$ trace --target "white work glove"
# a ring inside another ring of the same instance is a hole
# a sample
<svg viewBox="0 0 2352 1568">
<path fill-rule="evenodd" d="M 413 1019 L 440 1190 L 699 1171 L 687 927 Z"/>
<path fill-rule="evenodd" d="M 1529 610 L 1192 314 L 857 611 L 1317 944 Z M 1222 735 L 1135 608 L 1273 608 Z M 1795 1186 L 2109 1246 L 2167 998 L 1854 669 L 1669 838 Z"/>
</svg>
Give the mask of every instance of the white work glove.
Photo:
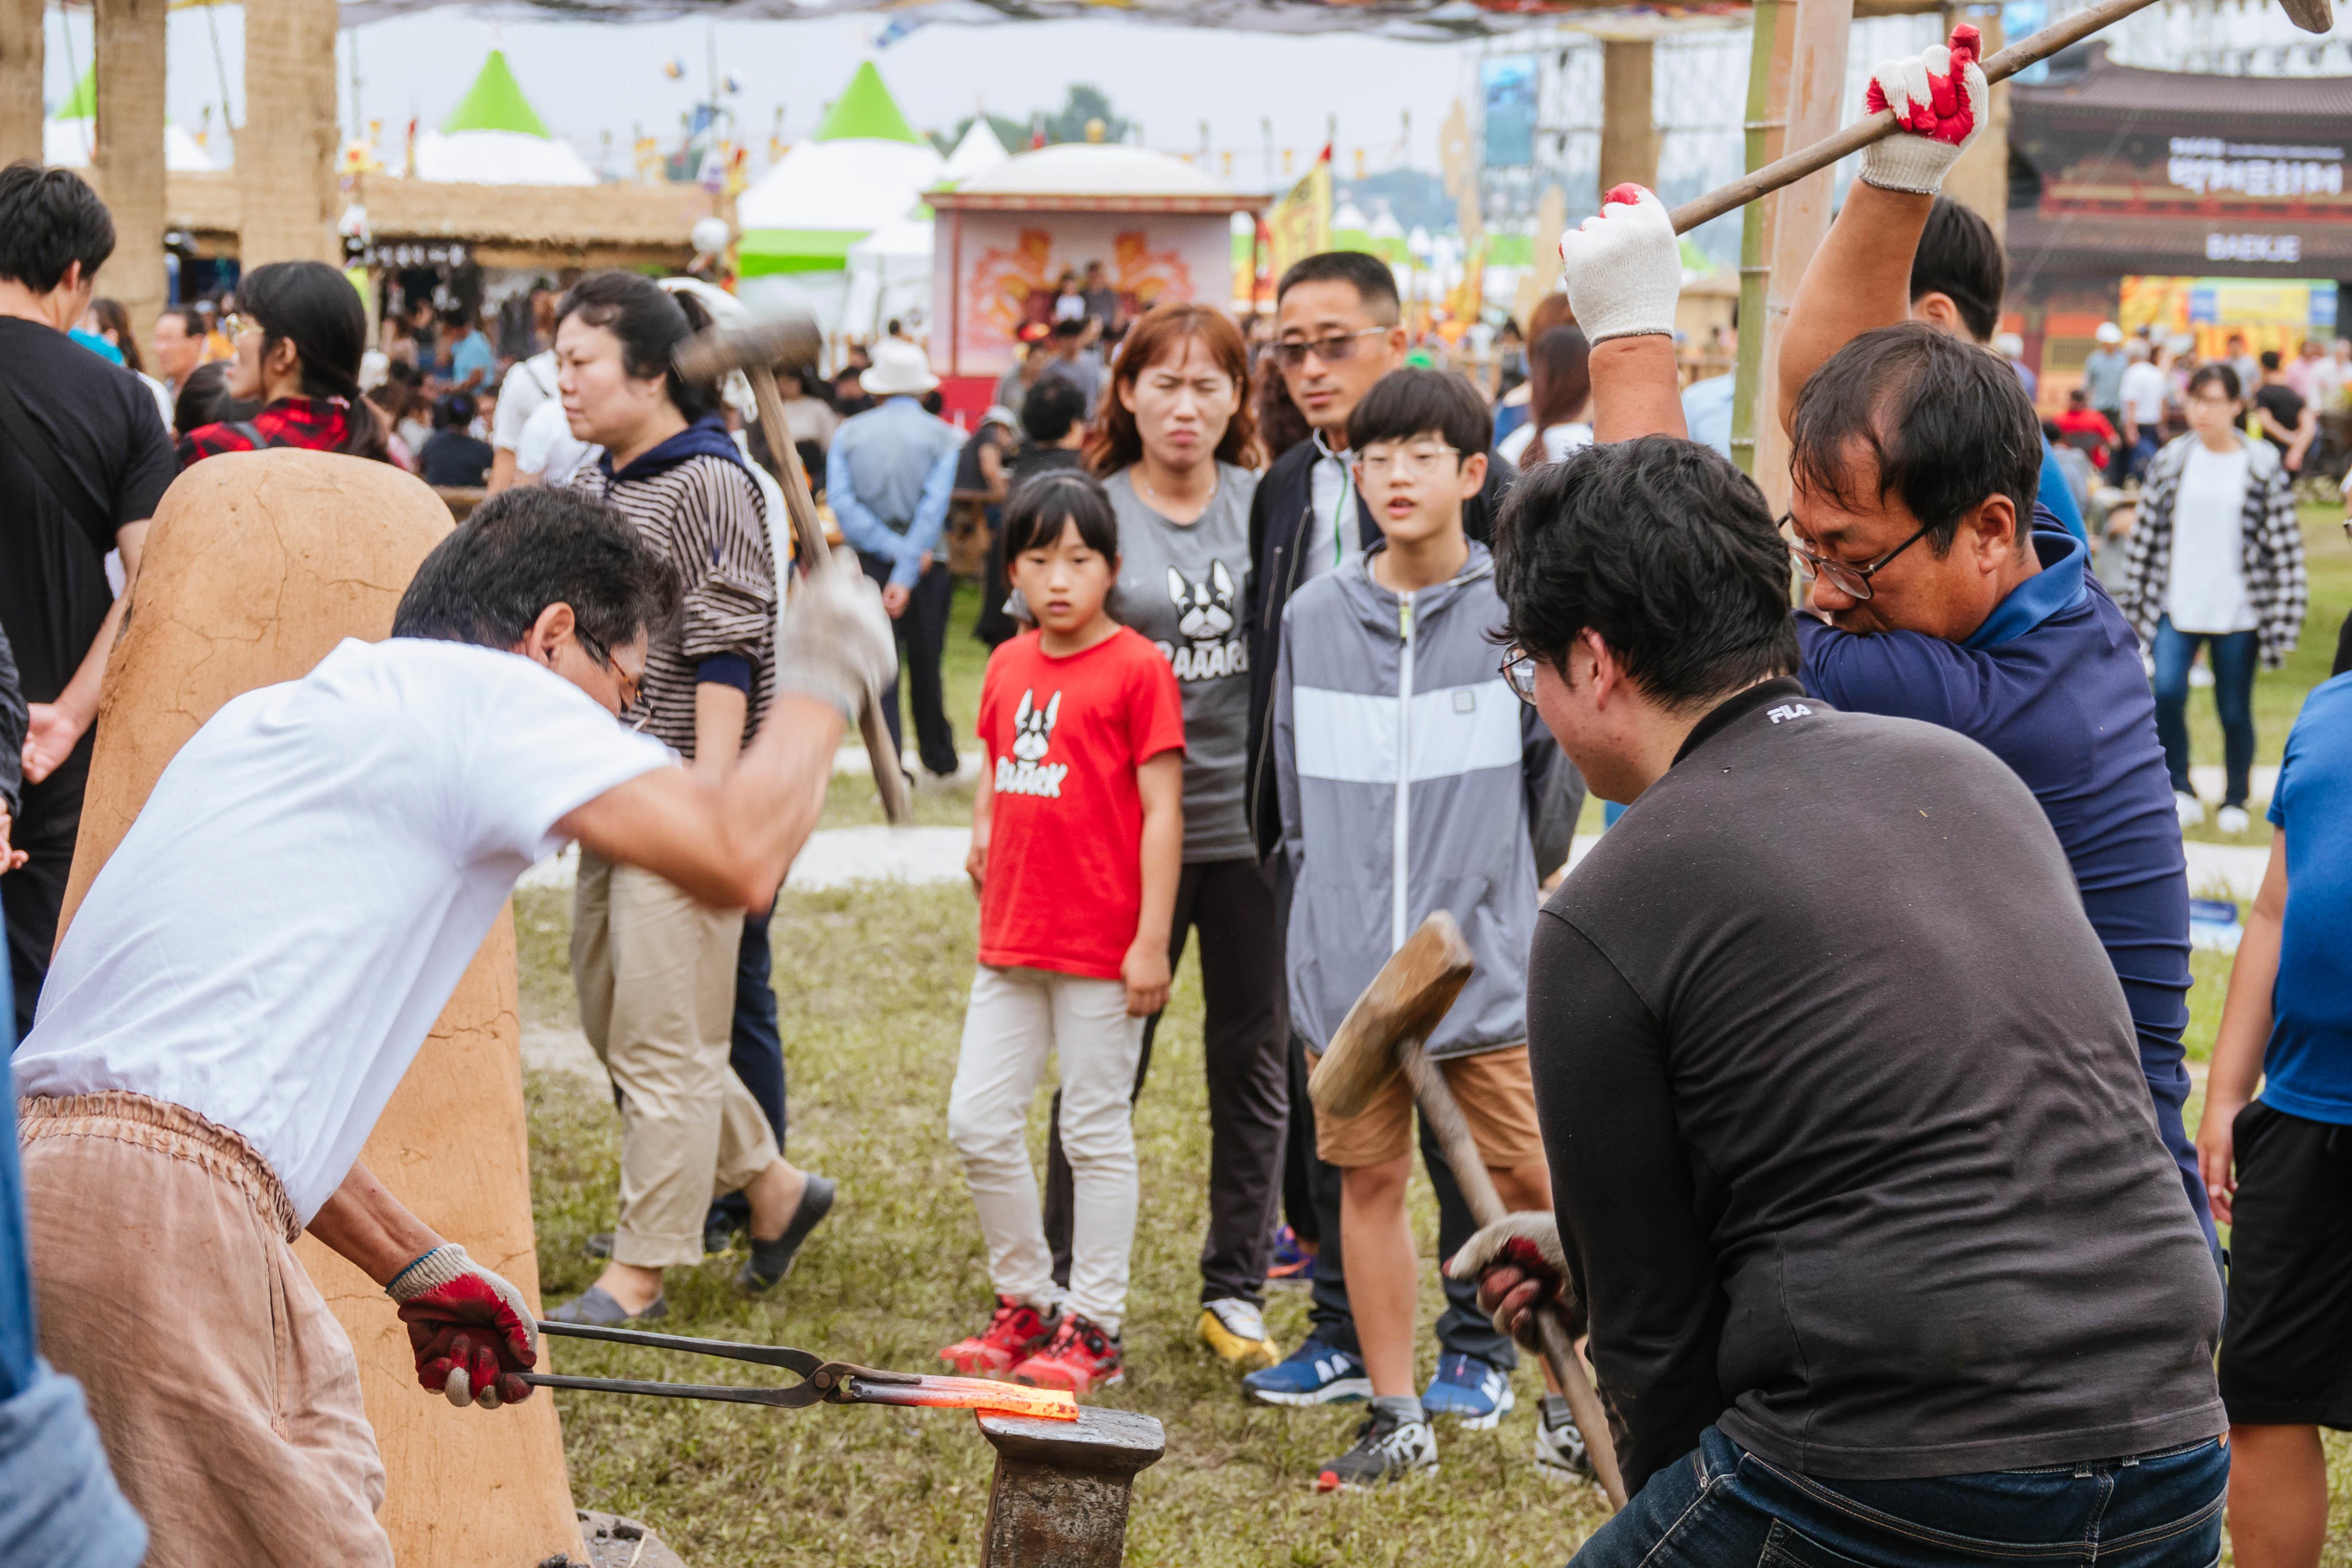
<svg viewBox="0 0 2352 1568">
<path fill-rule="evenodd" d="M 1555 1216 L 1549 1213 L 1519 1210 L 1477 1231 L 1444 1267 L 1448 1278 L 1478 1283 L 1480 1305 L 1490 1312 L 1495 1329 L 1530 1349 L 1538 1348 L 1535 1315 L 1542 1306 L 1557 1301 L 1568 1310 L 1573 1334 L 1584 1331 L 1582 1307 L 1575 1299 Z"/>
<path fill-rule="evenodd" d="M 866 703 L 877 700 L 897 675 L 897 651 L 893 626 L 877 586 L 855 567 L 831 559 L 817 563 L 790 594 L 778 655 L 778 690 L 796 692 L 829 702 L 854 726 Z"/>
<path fill-rule="evenodd" d="M 398 1316 L 407 1326 L 420 1384 L 428 1391 L 444 1393 L 453 1405 L 493 1410 L 528 1396 L 531 1388 L 518 1374 L 537 1365 L 539 1339 L 535 1318 L 520 1290 L 503 1277 L 472 1261 L 462 1246 L 446 1242 L 417 1258 L 387 1285 L 387 1292 L 399 1305 Z"/>
<path fill-rule="evenodd" d="M 1673 333 L 1682 279 L 1680 248 L 1666 209 L 1651 190 L 1626 183 L 1610 190 L 1600 213 L 1560 236 L 1559 247 L 1564 285 L 1578 324 L 1592 344 L 1621 336 Z"/>
<path fill-rule="evenodd" d="M 1902 129 L 1870 144 L 1864 152 L 1861 178 L 1880 188 L 1932 195 L 1937 194 L 1949 169 L 1980 132 L 1988 114 L 1989 88 L 1980 64 L 1981 38 L 1976 27 L 1963 23 L 1954 27 L 1948 44 L 1934 46 L 1919 55 L 1881 62 L 1874 68 L 1865 97 L 1865 113 L 1891 110 Z"/>
</svg>

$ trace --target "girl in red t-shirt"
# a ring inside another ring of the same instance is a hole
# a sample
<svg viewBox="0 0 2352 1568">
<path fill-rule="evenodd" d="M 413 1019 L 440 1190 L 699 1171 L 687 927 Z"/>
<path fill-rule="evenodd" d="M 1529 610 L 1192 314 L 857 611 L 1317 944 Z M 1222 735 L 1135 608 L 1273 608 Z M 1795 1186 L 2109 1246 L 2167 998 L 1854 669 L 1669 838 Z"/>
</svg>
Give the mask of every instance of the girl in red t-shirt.
<svg viewBox="0 0 2352 1568">
<path fill-rule="evenodd" d="M 948 1119 L 986 1238 L 997 1305 L 987 1328 L 940 1352 L 959 1371 L 1084 1393 L 1121 1379 L 1120 1332 L 1139 1192 L 1129 1106 L 1145 1019 L 1164 1005 L 1170 984 L 1169 927 L 1181 865 L 1182 720 L 1177 684 L 1156 646 L 1108 618 L 1104 606 L 1118 570 L 1116 517 L 1099 483 L 1072 471 L 1033 478 L 1013 497 L 1002 524 L 1010 577 L 1038 626 L 996 648 L 983 682 L 977 728 L 987 755 L 976 793 L 969 872 L 981 899 L 980 963 L 971 994 Z M 1050 1053 L 1059 1058 L 1062 1140 L 1076 1178 L 1073 1260 L 1068 1289 L 1056 1285 L 1025 1140 L 1026 1112 Z"/>
</svg>

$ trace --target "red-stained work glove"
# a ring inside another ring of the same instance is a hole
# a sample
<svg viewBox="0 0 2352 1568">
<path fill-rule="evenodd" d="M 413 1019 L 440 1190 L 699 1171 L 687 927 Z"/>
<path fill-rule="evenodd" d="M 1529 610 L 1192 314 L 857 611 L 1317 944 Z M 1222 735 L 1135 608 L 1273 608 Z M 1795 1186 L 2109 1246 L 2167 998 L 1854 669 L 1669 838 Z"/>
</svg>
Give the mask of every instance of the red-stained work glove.
<svg viewBox="0 0 2352 1568">
<path fill-rule="evenodd" d="M 1622 184 L 1607 192 L 1600 213 L 1562 234 L 1559 242 L 1563 283 L 1578 324 L 1592 344 L 1632 334 L 1672 335 L 1682 281 L 1681 250 L 1667 211 L 1653 192 L 1635 184 Z"/>
<path fill-rule="evenodd" d="M 1574 1297 L 1554 1215 L 1521 1210 L 1477 1231 L 1444 1267 L 1449 1279 L 1477 1281 L 1480 1306 L 1490 1312 L 1495 1328 L 1530 1350 L 1539 1349 L 1535 1312 L 1547 1303 L 1560 1302 L 1568 1308 L 1572 1334 L 1584 1331 L 1583 1314 Z"/>
<path fill-rule="evenodd" d="M 387 1293 L 399 1304 L 398 1317 L 407 1325 L 420 1383 L 428 1391 L 445 1393 L 453 1405 L 493 1409 L 528 1398 L 531 1387 L 515 1373 L 536 1366 L 539 1339 L 535 1318 L 519 1289 L 508 1280 L 472 1261 L 461 1245 L 444 1243 L 416 1258 L 387 1286 Z"/>
<path fill-rule="evenodd" d="M 1934 46 L 1919 55 L 1880 62 L 1873 70 L 1865 97 L 1865 111 L 1892 110 L 1903 131 L 1873 142 L 1864 152 L 1861 178 L 1882 188 L 1931 195 L 1938 193 L 1948 171 L 1981 130 L 1988 114 L 1989 89 L 1980 65 L 1981 37 L 1975 26 L 1961 23 L 1953 29 L 1948 45 Z"/>
</svg>

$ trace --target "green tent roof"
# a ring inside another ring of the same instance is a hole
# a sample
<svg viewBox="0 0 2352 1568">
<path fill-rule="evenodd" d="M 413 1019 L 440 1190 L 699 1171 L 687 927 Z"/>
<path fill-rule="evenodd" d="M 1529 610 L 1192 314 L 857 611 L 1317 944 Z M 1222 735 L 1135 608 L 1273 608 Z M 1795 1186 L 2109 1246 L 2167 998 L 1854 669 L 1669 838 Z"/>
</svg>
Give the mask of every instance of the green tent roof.
<svg viewBox="0 0 2352 1568">
<path fill-rule="evenodd" d="M 445 134 L 475 130 L 517 132 L 549 140 L 551 135 L 523 93 L 500 50 L 492 48 L 466 96 L 440 128 Z"/>
<path fill-rule="evenodd" d="M 872 139 L 920 144 L 924 141 L 910 126 L 871 61 L 861 63 L 842 96 L 831 107 L 813 137 L 817 142 L 846 139 Z"/>
<path fill-rule="evenodd" d="M 85 73 L 71 97 L 56 112 L 53 118 L 62 121 L 95 119 L 95 64 Z"/>
</svg>

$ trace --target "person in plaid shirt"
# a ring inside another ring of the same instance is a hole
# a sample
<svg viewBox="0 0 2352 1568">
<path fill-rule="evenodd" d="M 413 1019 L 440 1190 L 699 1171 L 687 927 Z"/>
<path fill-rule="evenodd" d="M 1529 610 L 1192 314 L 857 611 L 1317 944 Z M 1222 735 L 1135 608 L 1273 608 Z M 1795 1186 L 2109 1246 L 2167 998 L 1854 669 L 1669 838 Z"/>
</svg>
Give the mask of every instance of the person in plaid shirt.
<svg viewBox="0 0 2352 1568">
<path fill-rule="evenodd" d="M 266 405 L 250 420 L 205 425 L 183 435 L 177 446 L 181 469 L 219 453 L 292 447 L 390 461 L 385 426 L 359 391 L 357 377 L 367 341 L 366 313 L 357 292 L 341 274 L 320 261 L 290 261 L 257 268 L 240 280 L 241 312 L 229 319 L 236 350 L 229 370 L 229 390 L 236 398 L 262 400 Z"/>
</svg>

